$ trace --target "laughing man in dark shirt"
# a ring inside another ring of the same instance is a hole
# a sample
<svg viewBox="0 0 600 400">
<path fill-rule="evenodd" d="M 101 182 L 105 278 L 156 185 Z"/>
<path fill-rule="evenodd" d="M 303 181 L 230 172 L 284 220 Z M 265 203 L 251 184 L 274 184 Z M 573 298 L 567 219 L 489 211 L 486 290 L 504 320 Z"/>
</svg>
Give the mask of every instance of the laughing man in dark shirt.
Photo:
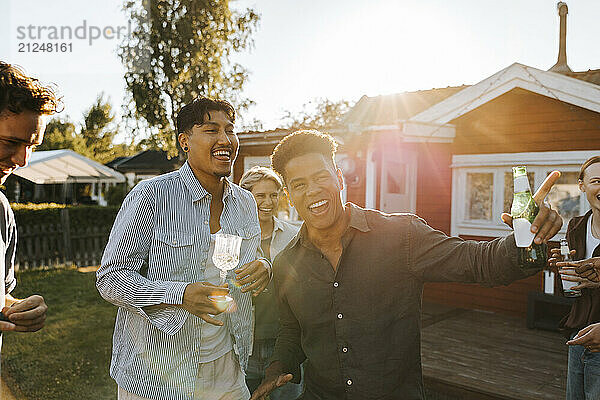
<svg viewBox="0 0 600 400">
<path fill-rule="evenodd" d="M 273 169 L 283 176 L 290 198 L 304 222 L 300 232 L 274 260 L 274 278 L 280 313 L 281 326 L 272 360 L 262 384 L 254 393 L 251 400 L 265 399 L 270 391 L 292 380 L 299 381 L 299 365 L 305 360 L 305 383 L 304 400 L 357 399 L 424 399 L 420 352 L 421 293 L 425 281 L 477 282 L 488 285 L 506 284 L 537 272 L 533 270 L 522 270 L 516 264 L 516 249 L 513 235 L 487 242 L 466 241 L 447 235 L 428 226 L 424 220 L 412 214 L 386 214 L 376 210 L 367 210 L 350 203 L 343 205 L 340 194 L 343 187 L 342 174 L 333 161 L 336 145 L 330 136 L 314 131 L 299 131 L 282 139 L 272 155 Z M 557 213 L 543 205 L 533 225 L 539 227 L 536 242 L 546 241 L 556 234 L 563 222 Z M 506 215 L 502 218 L 510 224 L 510 217 Z M 542 186 L 549 191 L 550 183 Z"/>
</svg>

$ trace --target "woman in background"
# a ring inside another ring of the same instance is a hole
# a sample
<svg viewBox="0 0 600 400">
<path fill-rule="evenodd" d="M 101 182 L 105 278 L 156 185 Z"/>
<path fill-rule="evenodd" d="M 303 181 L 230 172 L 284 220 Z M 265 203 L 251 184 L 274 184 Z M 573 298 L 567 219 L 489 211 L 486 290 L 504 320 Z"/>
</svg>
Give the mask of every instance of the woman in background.
<svg viewBox="0 0 600 400">
<path fill-rule="evenodd" d="M 574 288 L 581 288 L 582 295 L 576 298 L 569 313 L 563 320 L 560 325 L 571 340 L 569 346 L 567 385 L 566 400 L 593 400 L 600 399 L 600 354 L 597 349 L 589 345 L 581 346 L 582 341 L 577 339 L 592 330 L 593 335 L 600 320 L 600 284 L 586 279 L 580 281 L 579 285 Z M 586 161 L 581 167 L 579 177 L 579 188 L 586 196 L 591 208 L 585 215 L 572 218 L 569 222 L 566 237 L 574 260 L 580 260 L 589 259 L 600 255 L 600 156 L 594 156 Z M 551 262 L 562 259 L 558 250 L 554 248 L 552 252 L 554 258 Z M 569 275 L 568 271 L 562 269 L 560 274 Z M 564 267 L 566 263 L 558 263 L 558 267 Z M 576 275 L 574 271 L 570 275 Z"/>
<path fill-rule="evenodd" d="M 240 181 L 240 186 L 250 191 L 256 200 L 261 231 L 261 248 L 265 257 L 272 261 L 275 257 L 291 240 L 297 233 L 300 227 L 275 217 L 278 211 L 279 199 L 283 185 L 281 178 L 271 169 L 263 167 L 253 167 L 244 174 Z M 255 326 L 253 351 L 249 361 L 246 378 L 246 382 L 251 393 L 259 386 L 263 378 L 267 363 L 273 352 L 279 327 L 277 303 L 271 282 L 267 288 L 254 300 L 256 321 Z M 302 394 L 302 381 L 299 385 L 289 383 L 277 389 L 270 394 L 270 400 L 295 400 Z"/>
</svg>

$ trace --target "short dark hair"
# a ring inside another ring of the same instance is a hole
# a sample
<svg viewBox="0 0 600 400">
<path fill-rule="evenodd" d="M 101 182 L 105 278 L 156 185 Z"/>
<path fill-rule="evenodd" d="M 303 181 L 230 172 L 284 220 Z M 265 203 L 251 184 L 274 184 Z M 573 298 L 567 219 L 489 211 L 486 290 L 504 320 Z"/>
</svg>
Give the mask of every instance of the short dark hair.
<svg viewBox="0 0 600 400">
<path fill-rule="evenodd" d="M 206 115 L 210 118 L 209 111 L 223 111 L 232 123 L 235 123 L 235 109 L 228 101 L 215 99 L 208 97 L 198 97 L 188 104 L 181 108 L 176 118 L 177 130 L 177 135 L 186 132 L 195 125 L 204 123 Z"/>
<path fill-rule="evenodd" d="M 600 156 L 593 156 L 587 160 L 583 163 L 580 169 L 579 178 L 578 176 L 579 181 L 583 181 L 585 170 L 591 165 L 596 163 L 600 163 Z"/>
<path fill-rule="evenodd" d="M 25 73 L 20 67 L 0 61 L 0 115 L 8 110 L 13 113 L 19 114 L 27 110 L 40 114 L 49 115 L 61 111 L 62 103 L 55 91 L 52 87 L 42 85 L 39 80 L 28 76 Z"/>
<path fill-rule="evenodd" d="M 334 166 L 336 164 L 334 159 L 337 148 L 337 144 L 331 135 L 315 130 L 300 130 L 288 135 L 281 140 L 275 148 L 271 156 L 271 161 L 272 169 L 285 179 L 285 167 L 290 160 L 296 157 L 311 153 L 323 154 L 326 158 L 330 158 Z"/>
</svg>

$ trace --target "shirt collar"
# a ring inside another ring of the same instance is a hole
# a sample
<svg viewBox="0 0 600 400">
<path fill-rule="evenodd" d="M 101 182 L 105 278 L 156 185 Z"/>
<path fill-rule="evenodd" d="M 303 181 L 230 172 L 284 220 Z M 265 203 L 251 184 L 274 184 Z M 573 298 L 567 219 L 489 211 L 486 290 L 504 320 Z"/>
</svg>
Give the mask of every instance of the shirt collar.
<svg viewBox="0 0 600 400">
<path fill-rule="evenodd" d="M 195 176 L 187 160 L 179 170 L 180 175 L 185 185 L 188 189 L 192 197 L 192 201 L 195 202 L 200 200 L 210 193 L 201 185 L 201 184 Z M 224 190 L 223 199 L 225 199 L 230 195 L 235 199 L 235 191 L 232 185 L 226 177 L 224 181 L 225 185 Z"/>
<path fill-rule="evenodd" d="M 368 224 L 366 216 L 366 210 L 352 203 L 348 202 L 346 205 L 350 212 L 349 228 L 353 228 L 362 232 L 369 232 L 371 229 Z M 309 244 L 306 225 L 307 224 L 303 223 L 300 230 L 299 234 L 294 237 L 291 242 L 291 247 L 295 246 L 299 242 Z"/>
<path fill-rule="evenodd" d="M 283 224 L 277 217 L 273 217 L 274 223 L 274 231 L 278 231 L 276 230 L 283 231 L 283 229 L 284 231 Z"/>
<path fill-rule="evenodd" d="M 362 232 L 368 232 L 371 230 L 368 223 L 366 216 L 366 210 L 352 203 L 346 203 L 346 207 L 350 208 L 350 219 L 349 226 L 358 230 Z"/>
</svg>

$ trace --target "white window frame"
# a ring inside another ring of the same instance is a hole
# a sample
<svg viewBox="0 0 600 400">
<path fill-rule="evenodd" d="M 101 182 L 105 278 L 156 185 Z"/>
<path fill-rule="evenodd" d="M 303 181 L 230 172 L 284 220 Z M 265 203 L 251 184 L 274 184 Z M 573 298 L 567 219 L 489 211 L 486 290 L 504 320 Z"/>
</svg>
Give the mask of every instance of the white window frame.
<svg viewBox="0 0 600 400">
<path fill-rule="evenodd" d="M 556 169 L 562 172 L 578 172 L 584 161 L 593 156 L 600 154 L 600 150 L 594 151 L 535 152 L 462 155 L 454 155 L 452 161 L 452 197 L 451 234 L 455 236 L 462 235 L 488 237 L 500 237 L 508 235 L 512 230 L 500 220 L 504 201 L 504 172 L 512 172 L 511 167 L 517 165 L 526 165 L 528 172 L 534 172 L 534 191 L 541 185 L 548 172 Z M 493 173 L 492 220 L 466 220 L 467 192 L 467 173 Z M 580 193 L 580 209 L 582 214 L 589 210 L 589 205 L 583 193 Z M 565 220 L 562 229 L 552 240 L 559 240 L 564 238 L 568 221 Z"/>
</svg>

